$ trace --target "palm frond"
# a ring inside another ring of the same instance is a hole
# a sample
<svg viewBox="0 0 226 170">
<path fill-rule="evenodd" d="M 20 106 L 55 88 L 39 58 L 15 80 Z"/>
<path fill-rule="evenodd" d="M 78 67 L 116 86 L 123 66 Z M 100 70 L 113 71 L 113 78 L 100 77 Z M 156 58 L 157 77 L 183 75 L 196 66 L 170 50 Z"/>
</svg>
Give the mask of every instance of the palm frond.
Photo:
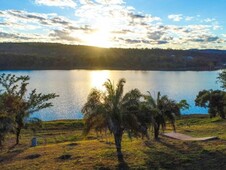
<svg viewBox="0 0 226 170">
<path fill-rule="evenodd" d="M 147 91 L 149 95 L 144 95 L 144 98 L 148 105 L 150 105 L 152 107 L 157 107 L 157 103 L 155 99 L 154 99 L 149 91 Z"/>
</svg>

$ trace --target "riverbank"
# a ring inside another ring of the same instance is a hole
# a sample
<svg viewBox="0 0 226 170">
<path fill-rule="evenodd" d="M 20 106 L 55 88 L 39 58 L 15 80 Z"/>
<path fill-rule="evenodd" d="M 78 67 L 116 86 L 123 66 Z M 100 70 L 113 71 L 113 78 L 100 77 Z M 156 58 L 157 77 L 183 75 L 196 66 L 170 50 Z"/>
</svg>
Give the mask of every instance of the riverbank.
<svg viewBox="0 0 226 170">
<path fill-rule="evenodd" d="M 32 134 L 30 130 L 23 130 L 21 138 L 21 142 L 20 146 L 12 147 L 14 141 L 11 135 L 6 140 L 6 146 L 0 153 L 0 165 L 1 169 L 33 169 L 92 169 L 111 169 L 120 168 L 115 153 L 115 148 L 112 137 L 111 135 L 105 136 L 105 135 L 97 137 L 94 132 L 85 138 L 82 136 L 83 120 L 60 120 L 54 121 L 44 122 L 43 128 L 38 131 L 37 135 L 39 146 L 31 148 L 29 147 Z M 131 140 L 124 134 L 122 146 L 125 159 L 127 165 L 122 166 L 133 169 L 218 169 L 226 169 L 226 135 L 225 131 L 226 127 L 226 121 L 218 118 L 209 119 L 207 115 L 186 115 L 177 120 L 177 131 L 181 133 L 196 137 L 219 136 L 218 140 L 203 142 L 187 142 L 175 140 L 160 136 L 160 141 L 154 141 L 153 139 L 149 142 L 139 139 L 134 138 Z M 172 130 L 169 125 L 167 131 L 171 131 Z"/>
</svg>

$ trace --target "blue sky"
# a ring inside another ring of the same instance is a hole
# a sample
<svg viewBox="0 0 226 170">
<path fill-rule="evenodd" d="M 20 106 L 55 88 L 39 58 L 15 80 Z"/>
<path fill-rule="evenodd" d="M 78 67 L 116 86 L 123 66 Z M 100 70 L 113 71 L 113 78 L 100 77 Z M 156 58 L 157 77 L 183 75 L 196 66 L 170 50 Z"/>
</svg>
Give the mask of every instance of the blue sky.
<svg viewBox="0 0 226 170">
<path fill-rule="evenodd" d="M 106 47 L 137 48 L 162 48 L 185 49 L 195 48 L 204 49 L 226 49 L 226 23 L 225 16 L 226 0 L 220 0 L 215 1 L 211 0 L 188 0 L 190 1 L 181 0 L 90 0 L 2 0 L 0 7 L 0 42 L 56 42 L 60 43 L 88 45 Z"/>
</svg>

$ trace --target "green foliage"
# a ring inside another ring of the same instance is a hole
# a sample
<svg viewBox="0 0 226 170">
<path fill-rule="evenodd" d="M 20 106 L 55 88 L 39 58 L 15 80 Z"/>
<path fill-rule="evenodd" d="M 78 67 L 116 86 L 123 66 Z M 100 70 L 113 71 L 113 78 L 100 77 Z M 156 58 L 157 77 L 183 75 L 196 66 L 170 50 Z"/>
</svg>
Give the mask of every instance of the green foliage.
<svg viewBox="0 0 226 170">
<path fill-rule="evenodd" d="M 177 106 L 182 110 L 184 110 L 189 109 L 190 105 L 188 104 L 186 100 L 181 100 L 178 104 L 177 102 Z"/>
<path fill-rule="evenodd" d="M 8 133 L 12 131 L 14 127 L 13 126 L 13 119 L 5 113 L 1 112 L 0 113 L 0 147 L 2 147 L 5 137 Z"/>
<path fill-rule="evenodd" d="M 223 85 L 220 86 L 224 89 L 226 89 L 226 71 L 224 70 L 220 73 L 219 74 L 218 78 L 217 76 L 218 81 Z"/>
<path fill-rule="evenodd" d="M 14 124 L 15 122 L 15 112 L 19 107 L 19 103 L 17 99 L 10 95 L 4 94 L 0 94 L 0 146 L 1 148 L 2 144 L 4 141 L 5 136 L 9 133 L 15 130 Z"/>
<path fill-rule="evenodd" d="M 169 120 L 175 131 L 175 116 L 180 116 L 180 110 L 188 107 L 189 106 L 185 100 L 178 103 L 170 99 L 166 96 L 161 96 L 159 91 L 156 101 L 150 93 L 150 91 L 148 95 L 143 95 L 138 89 L 134 89 L 128 92 L 123 96 L 123 88 L 125 83 L 125 79 L 120 79 L 117 85 L 115 87 L 114 83 L 108 80 L 104 83 L 105 91 L 101 91 L 93 88 L 91 92 L 88 96 L 87 101 L 83 107 L 82 112 L 84 115 L 84 120 L 85 124 L 84 133 L 86 136 L 90 131 L 91 129 L 102 130 L 108 130 L 114 135 L 115 143 L 118 155 L 118 159 L 120 160 L 120 154 L 122 157 L 121 148 L 121 142 L 123 133 L 127 132 L 129 137 L 136 136 L 142 136 L 142 139 L 145 135 L 149 140 L 148 127 L 153 126 L 154 128 L 155 138 L 158 138 L 160 126 L 164 128 L 166 124 L 166 120 Z"/>
<path fill-rule="evenodd" d="M 131 49 L 109 48 L 111 49 L 73 45 L 68 45 L 48 43 L 0 43 L 0 68 L 3 69 L 65 69 L 109 69 L 154 70 L 209 70 L 218 69 L 223 67 L 222 63 L 226 62 L 225 53 L 221 53 L 221 51 L 213 51 L 215 52 L 199 50 L 183 50 L 161 49 Z"/>
<path fill-rule="evenodd" d="M 30 118 L 26 121 L 25 128 L 28 129 L 32 130 L 33 134 L 34 137 L 36 135 L 36 131 L 39 129 L 41 129 L 43 125 L 42 120 L 41 120 L 37 118 Z"/>
<path fill-rule="evenodd" d="M 109 80 L 104 83 L 104 87 L 106 88 L 106 92 L 95 89 L 92 90 L 87 99 L 87 101 L 82 110 L 84 114 L 84 118 L 86 127 L 85 133 L 87 134 L 91 128 L 99 129 L 103 129 L 108 128 L 113 134 L 119 128 L 123 130 L 134 131 L 135 133 L 137 129 L 136 114 L 139 108 L 139 101 L 141 94 L 138 89 L 134 89 L 127 93 L 123 97 L 123 87 L 126 79 L 120 79 L 115 89 L 113 82 Z"/>
<path fill-rule="evenodd" d="M 21 129 L 24 128 L 25 124 L 25 120 L 33 113 L 38 111 L 52 106 L 52 103 L 48 101 L 54 98 L 59 96 L 54 93 L 46 94 L 38 93 L 37 94 L 36 89 L 32 90 L 31 93 L 27 94 L 27 87 L 29 83 L 28 81 L 30 80 L 29 76 L 17 76 L 9 74 L 8 75 L 4 74 L 3 74 L 1 75 L 0 76 L 0 84 L 3 88 L 1 92 L 2 98 L 3 99 L 1 103 L 2 107 L 0 111 L 6 111 L 4 112 L 10 116 L 12 116 L 13 114 L 14 120 L 14 126 L 16 131 L 17 143 L 18 145 L 19 141 L 19 138 Z"/>
<path fill-rule="evenodd" d="M 225 92 L 221 90 L 214 90 L 210 89 L 212 90 L 204 90 L 200 91 L 196 97 L 195 102 L 196 106 L 205 107 L 203 108 L 208 108 L 208 112 L 211 118 L 214 117 L 218 116 L 217 115 L 224 119 L 226 118 L 226 92 Z M 218 78 L 217 76 L 217 81 L 221 83 L 221 88 L 226 89 L 226 72 L 224 69 L 221 73 L 220 71 Z"/>
<path fill-rule="evenodd" d="M 117 85 L 114 87 L 114 83 L 109 80 L 107 80 L 104 84 L 106 91 L 101 91 L 93 88 L 91 92 L 88 96 L 87 101 L 84 106 L 82 110 L 84 115 L 85 125 L 85 129 L 84 131 L 86 135 L 92 128 L 99 130 L 104 130 L 108 129 L 112 133 L 113 133 L 119 161 L 123 161 L 123 157 L 121 151 L 121 146 L 122 136 L 125 130 L 130 134 L 134 134 L 138 135 L 140 132 L 140 128 L 137 115 L 139 111 L 139 101 L 141 94 L 138 89 L 134 89 L 127 93 L 123 97 L 123 90 L 125 82 L 125 79 L 120 79 Z"/>
<path fill-rule="evenodd" d="M 204 91 L 200 91 L 198 95 L 196 97 L 195 102 L 196 106 L 205 107 L 203 108 L 208 108 L 208 111 L 211 118 L 217 116 L 218 114 L 221 118 L 225 119 L 226 114 L 225 110 L 226 104 L 226 92 L 219 90 L 202 90 Z"/>
<path fill-rule="evenodd" d="M 178 104 L 177 102 L 173 100 L 168 98 L 169 97 L 165 95 L 163 96 L 162 97 L 159 91 L 158 93 L 156 101 L 152 96 L 150 92 L 149 91 L 147 96 L 146 94 L 144 97 L 144 102 L 142 103 L 142 107 L 141 112 L 145 113 L 146 111 L 146 115 L 143 123 L 146 123 L 146 126 L 151 126 L 151 124 L 154 128 L 154 135 L 155 139 L 159 139 L 158 138 L 160 127 L 164 128 L 162 129 L 164 130 L 166 126 L 166 120 L 169 120 L 172 126 L 173 126 L 173 130 L 176 131 L 175 122 L 175 120 L 176 116 L 180 116 L 180 109 L 187 109 L 189 106 L 186 101 L 187 100 L 181 100 Z"/>
</svg>

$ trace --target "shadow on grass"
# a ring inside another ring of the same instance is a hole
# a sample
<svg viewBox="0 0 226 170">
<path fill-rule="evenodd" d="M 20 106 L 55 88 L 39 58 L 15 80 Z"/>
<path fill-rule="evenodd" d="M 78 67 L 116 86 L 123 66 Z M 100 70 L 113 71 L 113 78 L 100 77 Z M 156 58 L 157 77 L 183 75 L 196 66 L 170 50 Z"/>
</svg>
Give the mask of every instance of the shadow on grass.
<svg viewBox="0 0 226 170">
<path fill-rule="evenodd" d="M 226 155 L 225 150 L 219 150 L 213 149 L 219 140 L 208 144 L 207 142 L 203 144 L 200 142 L 184 142 L 172 140 L 162 138 L 157 142 L 148 146 L 148 149 L 143 153 L 147 154 L 148 158 L 146 162 L 147 169 L 226 169 Z M 203 145 L 207 144 L 211 148 L 204 149 Z M 226 144 L 226 141 L 221 141 L 220 140 L 221 144 Z M 210 142 L 212 141 L 207 141 Z"/>
<path fill-rule="evenodd" d="M 4 151 L 0 152 L 0 163 L 3 163 L 13 160 L 14 156 L 15 157 L 29 148 L 30 147 L 28 147 L 24 145 L 18 144 L 20 145 L 13 145 L 9 147 L 4 149 Z"/>
<path fill-rule="evenodd" d="M 126 162 L 124 161 L 120 162 L 114 167 L 110 166 L 107 166 L 102 163 L 100 163 L 100 164 L 95 166 L 94 169 L 101 170 L 109 170 L 113 169 L 120 170 L 129 170 L 130 168 Z"/>
<path fill-rule="evenodd" d="M 116 167 L 117 170 L 126 170 L 130 169 L 128 165 L 125 161 L 122 161 L 121 163 L 120 161 Z"/>
</svg>

